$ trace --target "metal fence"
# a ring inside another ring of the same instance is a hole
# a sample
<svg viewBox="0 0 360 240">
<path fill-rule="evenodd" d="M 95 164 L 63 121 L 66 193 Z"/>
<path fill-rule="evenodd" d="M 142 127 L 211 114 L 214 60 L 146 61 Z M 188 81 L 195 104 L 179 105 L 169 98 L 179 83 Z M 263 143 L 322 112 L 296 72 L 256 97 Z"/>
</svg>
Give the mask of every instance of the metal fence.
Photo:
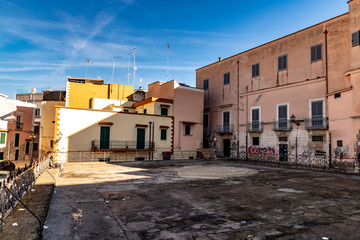
<svg viewBox="0 0 360 240">
<path fill-rule="evenodd" d="M 16 198 L 23 199 L 31 188 L 37 179 L 49 166 L 51 155 L 45 157 L 38 163 L 17 176 L 8 178 L 1 181 L 0 194 L 1 217 L 0 221 L 1 228 L 1 232 L 3 231 L 3 227 L 4 221 L 9 215 L 9 214 L 13 213 L 16 206 L 19 202 Z M 6 188 L 16 195 L 16 197 L 11 194 Z M 6 187 L 5 189 L 4 184 Z"/>
</svg>

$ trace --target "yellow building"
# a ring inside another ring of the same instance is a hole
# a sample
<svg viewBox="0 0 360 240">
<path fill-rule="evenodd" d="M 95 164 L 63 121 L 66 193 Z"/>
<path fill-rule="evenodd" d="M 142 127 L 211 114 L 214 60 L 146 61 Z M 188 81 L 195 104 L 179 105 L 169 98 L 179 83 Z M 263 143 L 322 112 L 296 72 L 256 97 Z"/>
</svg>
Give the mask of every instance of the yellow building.
<svg viewBox="0 0 360 240">
<path fill-rule="evenodd" d="M 96 106 L 95 103 L 95 99 L 113 100 L 112 104 L 119 105 L 128 100 L 128 97 L 132 95 L 134 90 L 132 86 L 128 85 L 114 84 L 105 84 L 103 79 L 96 79 L 74 78 L 68 77 L 67 87 L 66 92 L 66 106 L 73 107 L 87 108 L 98 109 L 104 105 Z"/>
</svg>

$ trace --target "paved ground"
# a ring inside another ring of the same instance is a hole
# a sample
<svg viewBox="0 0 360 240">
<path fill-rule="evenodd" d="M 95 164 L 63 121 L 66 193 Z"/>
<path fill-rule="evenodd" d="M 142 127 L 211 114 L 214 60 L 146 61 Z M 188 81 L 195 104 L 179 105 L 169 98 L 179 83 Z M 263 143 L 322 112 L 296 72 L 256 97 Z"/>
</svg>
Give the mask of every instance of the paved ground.
<svg viewBox="0 0 360 240">
<path fill-rule="evenodd" d="M 136 162 L 119 164 L 93 163 L 70 163 L 65 165 L 65 170 L 58 179 L 44 230 L 44 239 L 192 239 L 196 240 L 227 239 L 319 239 L 326 237 L 333 239 L 360 239 L 360 177 L 308 171 L 270 168 L 220 161 L 204 161 L 189 160 L 179 161 Z"/>
</svg>

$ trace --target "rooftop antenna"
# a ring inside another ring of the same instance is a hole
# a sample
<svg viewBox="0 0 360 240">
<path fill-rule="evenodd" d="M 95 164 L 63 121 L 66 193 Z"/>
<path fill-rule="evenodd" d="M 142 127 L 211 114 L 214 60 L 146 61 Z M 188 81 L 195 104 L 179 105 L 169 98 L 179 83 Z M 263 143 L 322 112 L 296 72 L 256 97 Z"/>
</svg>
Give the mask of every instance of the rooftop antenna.
<svg viewBox="0 0 360 240">
<path fill-rule="evenodd" d="M 134 54 L 133 52 L 134 57 L 134 61 L 133 72 L 133 85 L 135 88 L 135 73 L 136 69 L 135 62 L 135 58 L 136 46 L 134 46 Z"/>
<path fill-rule="evenodd" d="M 87 65 L 88 63 L 92 63 L 94 62 L 90 60 L 90 58 L 89 58 L 87 59 L 86 60 L 86 71 L 85 78 L 87 78 Z"/>
<path fill-rule="evenodd" d="M 166 81 L 168 81 L 168 72 L 169 58 L 169 50 L 170 46 L 168 43 L 167 50 L 167 68 Z"/>
<path fill-rule="evenodd" d="M 130 56 L 134 54 L 130 53 L 129 54 L 128 60 L 129 58 L 128 63 L 128 77 L 127 75 L 128 84 L 129 86 L 129 80 L 131 73 L 129 72 L 130 70 Z"/>
<path fill-rule="evenodd" d="M 121 56 L 115 56 L 117 57 L 113 57 L 113 65 L 112 78 L 112 82 L 111 82 L 112 84 L 114 80 L 114 76 L 115 64 L 115 59 L 117 58 L 121 58 Z"/>
</svg>

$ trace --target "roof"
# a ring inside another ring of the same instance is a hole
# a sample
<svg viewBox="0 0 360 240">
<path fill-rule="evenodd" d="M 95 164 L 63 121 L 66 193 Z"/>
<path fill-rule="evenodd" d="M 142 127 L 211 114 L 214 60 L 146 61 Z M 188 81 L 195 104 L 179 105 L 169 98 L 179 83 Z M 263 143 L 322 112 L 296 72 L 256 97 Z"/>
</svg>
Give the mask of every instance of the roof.
<svg viewBox="0 0 360 240">
<path fill-rule="evenodd" d="M 173 102 L 173 100 L 169 99 L 158 98 L 152 97 L 147 99 L 146 99 L 142 101 L 136 103 L 132 106 L 137 107 L 148 103 L 155 102 L 159 102 L 168 103 L 172 104 Z"/>
</svg>

